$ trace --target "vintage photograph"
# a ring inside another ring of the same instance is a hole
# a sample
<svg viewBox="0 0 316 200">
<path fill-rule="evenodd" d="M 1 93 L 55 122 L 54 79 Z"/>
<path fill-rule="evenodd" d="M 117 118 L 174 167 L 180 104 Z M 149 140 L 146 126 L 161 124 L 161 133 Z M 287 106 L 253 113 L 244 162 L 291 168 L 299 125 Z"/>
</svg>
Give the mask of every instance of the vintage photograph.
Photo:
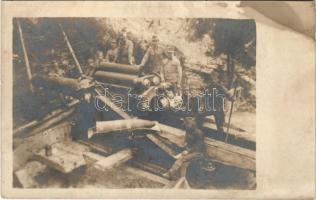
<svg viewBox="0 0 316 200">
<path fill-rule="evenodd" d="M 91 18 L 51 17 L 29 18 L 16 17 L 12 19 L 13 81 L 13 188 L 101 188 L 109 189 L 138 188 L 242 190 L 256 190 L 256 21 L 252 19 L 206 18 Z"/>
</svg>

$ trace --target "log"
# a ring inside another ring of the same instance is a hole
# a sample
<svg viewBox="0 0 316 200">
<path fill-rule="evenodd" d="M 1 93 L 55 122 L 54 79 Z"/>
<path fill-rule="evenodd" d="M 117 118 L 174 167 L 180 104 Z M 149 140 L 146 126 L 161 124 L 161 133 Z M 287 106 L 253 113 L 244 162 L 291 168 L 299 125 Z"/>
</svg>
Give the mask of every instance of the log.
<svg viewBox="0 0 316 200">
<path fill-rule="evenodd" d="M 205 142 L 208 155 L 216 162 L 218 162 L 227 165 L 238 167 L 244 169 L 255 171 L 256 171 L 256 164 L 255 151 L 250 150 L 236 146 L 212 139 L 208 138 L 205 138 Z"/>
<path fill-rule="evenodd" d="M 140 67 L 136 65 L 131 65 L 115 63 L 105 62 L 100 62 L 99 67 L 100 70 L 114 72 L 124 73 L 131 74 L 138 74 L 140 71 Z"/>
</svg>

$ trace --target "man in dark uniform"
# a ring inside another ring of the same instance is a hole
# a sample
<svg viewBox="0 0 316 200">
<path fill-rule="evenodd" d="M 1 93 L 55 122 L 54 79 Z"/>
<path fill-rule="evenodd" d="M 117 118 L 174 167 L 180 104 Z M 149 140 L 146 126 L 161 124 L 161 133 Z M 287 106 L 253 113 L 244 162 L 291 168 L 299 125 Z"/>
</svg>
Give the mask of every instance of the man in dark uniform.
<svg viewBox="0 0 316 200">
<path fill-rule="evenodd" d="M 161 74 L 161 67 L 163 64 L 164 53 L 163 49 L 159 46 L 159 40 L 157 36 L 155 34 L 152 38 L 152 42 L 150 46 L 147 50 L 145 55 L 144 56 L 140 65 L 143 69 L 143 71 L 145 74 L 156 73 Z"/>
</svg>

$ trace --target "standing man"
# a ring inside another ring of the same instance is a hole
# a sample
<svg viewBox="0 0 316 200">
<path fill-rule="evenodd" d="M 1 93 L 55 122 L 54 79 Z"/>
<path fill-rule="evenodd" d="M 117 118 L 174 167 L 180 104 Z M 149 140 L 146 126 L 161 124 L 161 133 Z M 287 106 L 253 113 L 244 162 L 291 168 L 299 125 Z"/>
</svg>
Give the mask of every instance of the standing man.
<svg viewBox="0 0 316 200">
<path fill-rule="evenodd" d="M 136 42 L 135 55 L 135 63 L 138 65 L 140 65 L 143 58 L 147 51 L 148 47 L 148 42 L 145 40 L 140 40 L 137 44 Z"/>
<path fill-rule="evenodd" d="M 118 49 L 118 54 L 116 62 L 118 63 L 125 64 L 130 64 L 130 65 L 134 64 L 134 59 L 133 54 L 134 46 L 133 42 L 128 39 L 126 35 L 126 33 L 124 33 L 120 35 L 118 41 L 119 46 Z"/>
<path fill-rule="evenodd" d="M 180 91 L 181 90 L 182 76 L 182 68 L 180 62 L 174 55 L 174 51 L 173 49 L 169 49 L 167 52 L 167 58 L 168 59 L 164 60 L 164 64 L 162 70 L 162 77 L 161 77 L 163 82 L 171 83 L 172 85 L 176 90 L 176 91 Z"/>
<path fill-rule="evenodd" d="M 107 51 L 106 56 L 105 58 L 106 62 L 116 62 L 118 57 L 118 53 L 117 42 L 115 39 L 112 39 L 110 42 L 110 49 Z"/>
<path fill-rule="evenodd" d="M 157 36 L 155 34 L 152 38 L 152 42 L 150 46 L 147 50 L 141 62 L 140 66 L 145 74 L 156 73 L 161 74 L 161 67 L 163 64 L 164 53 L 163 49 L 159 46 L 159 40 Z"/>
</svg>

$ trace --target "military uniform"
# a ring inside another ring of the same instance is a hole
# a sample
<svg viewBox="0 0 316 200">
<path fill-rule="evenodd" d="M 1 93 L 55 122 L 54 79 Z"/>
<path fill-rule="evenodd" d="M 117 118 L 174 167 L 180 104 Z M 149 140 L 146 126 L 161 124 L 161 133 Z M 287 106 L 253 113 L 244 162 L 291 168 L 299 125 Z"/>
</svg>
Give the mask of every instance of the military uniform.
<svg viewBox="0 0 316 200">
<path fill-rule="evenodd" d="M 126 38 L 125 44 L 119 46 L 118 50 L 117 63 L 126 64 L 132 64 L 134 63 L 133 52 L 134 47 L 133 42 L 127 39 Z"/>
<path fill-rule="evenodd" d="M 118 57 L 118 48 L 114 48 L 116 49 L 110 49 L 108 50 L 105 58 L 107 62 L 116 62 Z"/>
<path fill-rule="evenodd" d="M 161 71 L 161 67 L 163 64 L 164 52 L 162 48 L 160 46 L 156 47 L 151 46 L 151 47 L 148 48 L 146 53 L 140 65 L 143 66 L 144 66 L 144 68 L 143 72 L 147 74 L 150 73 L 160 73 Z"/>
<path fill-rule="evenodd" d="M 173 56 L 171 60 L 168 59 L 164 64 L 163 71 L 165 81 L 171 83 L 175 85 L 181 83 L 178 81 L 181 81 L 179 76 L 180 76 L 179 72 L 179 68 L 181 67 L 180 61 L 175 57 Z"/>
</svg>

